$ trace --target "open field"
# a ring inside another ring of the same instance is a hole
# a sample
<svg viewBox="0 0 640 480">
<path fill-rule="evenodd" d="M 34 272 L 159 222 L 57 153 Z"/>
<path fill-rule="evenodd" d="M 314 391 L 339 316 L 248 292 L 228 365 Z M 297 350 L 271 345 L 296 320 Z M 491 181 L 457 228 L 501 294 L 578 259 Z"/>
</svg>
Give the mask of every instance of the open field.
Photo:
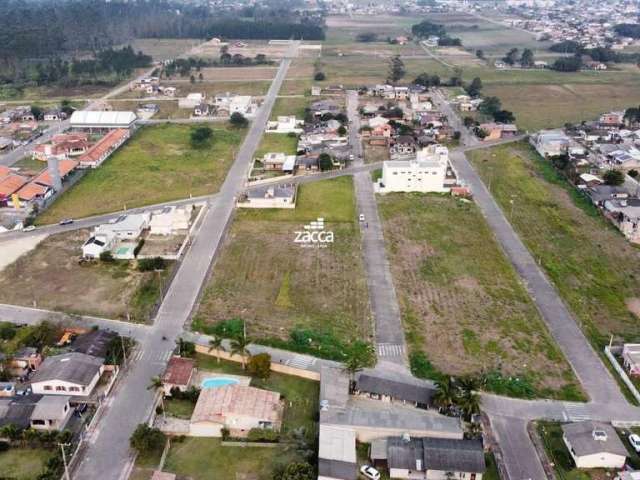
<svg viewBox="0 0 640 480">
<path fill-rule="evenodd" d="M 66 192 L 47 210 L 37 219 L 40 224 L 52 223 L 68 217 L 76 218 L 121 210 L 125 206 L 129 208 L 216 192 L 222 183 L 231 164 L 234 154 L 242 140 L 245 131 L 233 129 L 225 124 L 212 124 L 213 138 L 211 146 L 201 149 L 194 149 L 189 142 L 190 125 L 165 124 L 140 129 L 133 137 L 100 167 L 87 173 L 83 179 Z"/>
<path fill-rule="evenodd" d="M 267 91 L 270 84 L 270 80 L 258 81 L 247 81 L 243 80 L 235 81 L 198 81 L 192 85 L 188 79 L 185 80 L 162 81 L 162 85 L 168 87 L 173 87 L 177 88 L 176 97 L 186 97 L 188 93 L 197 92 L 206 93 L 207 97 L 212 97 L 216 95 L 228 92 L 236 94 L 245 95 L 263 96 Z M 143 92 L 134 90 L 124 92 L 116 98 L 123 100 L 138 99 L 141 101 L 154 103 L 156 101 Z M 162 97 L 163 102 L 167 100 L 167 97 Z M 172 99 L 168 99 L 168 101 L 177 101 Z"/>
<path fill-rule="evenodd" d="M 45 449 L 27 448 L 11 448 L 8 450 L 0 453 L 0 468 L 3 478 L 14 480 L 31 480 L 44 472 L 48 460 L 55 455 L 53 452 Z"/>
<path fill-rule="evenodd" d="M 142 99 L 140 100 L 110 100 L 110 103 L 114 109 L 133 111 L 135 112 L 138 106 L 148 103 L 153 103 L 157 105 L 159 109 L 157 113 L 151 118 L 156 119 L 174 119 L 189 118 L 192 112 L 192 109 L 181 109 L 178 104 L 178 100 L 170 100 L 166 99 L 156 100 L 148 100 Z"/>
<path fill-rule="evenodd" d="M 351 177 L 343 177 L 301 186 L 298 191 L 298 202 L 295 210 L 239 210 L 196 315 L 197 323 L 206 325 L 239 317 L 247 322 L 249 335 L 256 339 L 271 338 L 286 340 L 291 331 L 302 328 L 334 335 L 339 339 L 368 338 L 372 334 L 366 282 L 360 252 L 359 231 L 356 223 L 355 202 Z M 335 241 L 324 248 L 306 248 L 294 243 L 295 232 L 302 229 L 305 224 L 320 217 L 325 218 L 325 229 L 334 231 Z"/>
<path fill-rule="evenodd" d="M 203 41 L 199 39 L 159 39 L 149 38 L 147 39 L 136 39 L 129 43 L 135 51 L 141 51 L 147 55 L 151 55 L 154 61 L 163 61 L 169 59 L 175 58 L 188 51 L 193 47 L 202 43 Z"/>
<path fill-rule="evenodd" d="M 259 145 L 255 155 L 256 158 L 261 158 L 267 153 L 276 152 L 274 153 L 282 152 L 289 155 L 295 154 L 297 149 L 298 140 L 297 136 L 290 136 L 286 134 L 268 133 L 270 134 L 264 134 Z"/>
<path fill-rule="evenodd" d="M 602 113 L 614 109 L 624 109 L 640 103 L 640 83 L 635 85 L 628 85 L 612 83 L 608 84 L 518 85 L 494 85 L 485 87 L 484 94 L 499 96 L 505 109 L 515 112 L 518 126 L 525 130 L 533 131 L 544 128 L 560 127 L 567 123 L 578 123 L 582 121 L 595 119 Z"/>
<path fill-rule="evenodd" d="M 271 80 L 274 76 L 277 70 L 278 66 L 256 66 L 254 67 L 246 66 L 240 67 L 212 67 L 202 68 L 200 72 L 203 76 L 203 81 L 258 81 Z"/>
<path fill-rule="evenodd" d="M 142 273 L 135 270 L 127 261 L 119 261 L 111 263 L 99 262 L 80 265 L 81 246 L 89 235 L 89 230 L 79 230 L 71 232 L 49 236 L 32 250 L 24 254 L 0 272 L 0 303 L 21 305 L 78 314 L 86 314 L 111 318 L 126 319 L 128 312 L 132 321 L 143 322 L 147 320 L 152 307 L 159 295 L 158 276 L 153 272 Z"/>
<path fill-rule="evenodd" d="M 404 325 L 411 351 L 423 351 L 437 371 L 450 375 L 478 374 L 483 371 L 498 371 L 507 376 L 521 377 L 530 383 L 536 396 L 574 398 L 580 394 L 580 389 L 567 362 L 547 331 L 533 304 L 514 271 L 495 241 L 491 231 L 475 204 L 464 202 L 450 196 L 409 194 L 380 196 L 379 202 L 394 281 L 400 300 Z"/>
<path fill-rule="evenodd" d="M 486 183 L 490 183 L 493 195 L 504 210 L 509 211 L 510 221 L 532 254 L 540 263 L 576 317 L 587 337 L 599 352 L 609 339 L 612 334 L 615 340 L 640 341 L 638 319 L 630 309 L 640 296 L 640 251 L 629 244 L 618 231 L 598 214 L 590 203 L 558 176 L 549 163 L 543 161 L 529 145 L 520 143 L 471 152 L 470 158 Z"/>
<path fill-rule="evenodd" d="M 358 34 L 368 32 L 376 33 L 381 38 L 385 39 L 387 36 L 394 37 L 401 35 L 407 35 L 410 31 L 411 25 L 417 23 L 415 18 L 389 15 L 378 15 L 374 16 L 368 15 L 355 15 L 350 17 L 344 16 L 327 16 L 326 23 L 328 28 L 326 38 L 324 45 L 330 47 L 334 45 L 354 43 Z"/>
<path fill-rule="evenodd" d="M 293 115 L 300 119 L 304 119 L 306 108 L 315 100 L 311 97 L 278 97 L 274 105 L 271 115 L 271 120 L 275 120 L 279 116 L 289 116 Z"/>
</svg>

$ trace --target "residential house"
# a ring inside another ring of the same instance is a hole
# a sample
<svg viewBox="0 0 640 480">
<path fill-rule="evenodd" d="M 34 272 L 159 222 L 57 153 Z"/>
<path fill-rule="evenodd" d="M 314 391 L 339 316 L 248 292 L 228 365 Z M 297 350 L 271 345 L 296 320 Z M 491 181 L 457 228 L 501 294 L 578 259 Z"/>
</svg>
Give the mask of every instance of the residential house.
<svg viewBox="0 0 640 480">
<path fill-rule="evenodd" d="M 24 377 L 29 373 L 35 371 L 39 368 L 43 361 L 42 355 L 33 347 L 23 347 L 12 356 L 8 366 L 11 374 L 18 377 Z"/>
<path fill-rule="evenodd" d="M 81 353 L 71 352 L 47 357 L 35 373 L 31 379 L 31 388 L 34 394 L 56 395 L 90 396 L 95 388 L 104 369 L 104 359 Z"/>
<path fill-rule="evenodd" d="M 295 208 L 296 196 L 296 186 L 293 184 L 279 184 L 277 185 L 267 185 L 250 189 L 242 195 L 238 201 L 238 206 L 244 208 Z"/>
<path fill-rule="evenodd" d="M 595 187 L 604 183 L 602 179 L 596 176 L 589 173 L 582 173 L 579 177 L 579 183 L 578 188 L 584 189 L 589 188 Z"/>
<path fill-rule="evenodd" d="M 558 156 L 567 153 L 571 142 L 568 136 L 563 131 L 558 129 L 559 130 L 543 130 L 539 132 L 531 138 L 531 142 L 540 155 L 545 158 L 554 156 Z"/>
<path fill-rule="evenodd" d="M 434 438 L 427 437 L 421 438 L 411 438 L 408 434 L 398 437 L 391 437 L 375 440 L 372 445 L 372 461 L 377 464 L 386 464 L 391 479 L 432 480 L 443 480 L 449 478 L 475 480 L 481 480 L 486 468 L 483 446 L 481 440 Z"/>
<path fill-rule="evenodd" d="M 624 111 L 613 111 L 601 115 L 598 122 L 602 128 L 616 128 L 624 124 Z"/>
<path fill-rule="evenodd" d="M 36 404 L 31 414 L 30 421 L 30 427 L 37 430 L 59 431 L 64 430 L 73 413 L 73 410 L 70 405 L 70 396 L 56 395 L 44 395 Z"/>
<path fill-rule="evenodd" d="M 7 205 L 14 195 L 18 191 L 29 182 L 29 178 L 13 173 L 4 174 L 0 173 L 0 205 Z"/>
<path fill-rule="evenodd" d="M 267 122 L 267 126 L 266 133 L 293 133 L 297 134 L 302 133 L 303 120 L 299 120 L 294 116 L 278 116 L 276 121 L 271 121 Z"/>
<path fill-rule="evenodd" d="M 44 121 L 61 121 L 66 119 L 67 118 L 67 114 L 61 110 L 59 109 L 52 109 L 46 111 L 43 116 Z"/>
<path fill-rule="evenodd" d="M 220 437 L 222 428 L 227 428 L 233 436 L 245 436 L 253 428 L 269 429 L 279 431 L 282 425 L 283 409 L 279 393 L 248 386 L 235 384 L 213 388 L 206 388 L 202 389 L 192 415 L 190 423 L 190 434 L 193 436 Z"/>
<path fill-rule="evenodd" d="M 563 439 L 577 467 L 581 469 L 600 468 L 614 469 L 623 467 L 626 461 L 627 451 L 615 430 L 610 424 L 591 421 L 576 422 L 562 425 Z"/>
<path fill-rule="evenodd" d="M 603 205 L 605 214 L 618 228 L 629 241 L 633 243 L 640 243 L 640 199 L 636 198 L 628 198 L 626 199 L 611 199 L 605 200 Z"/>
<path fill-rule="evenodd" d="M 374 129 L 383 125 L 387 125 L 389 123 L 389 119 L 386 118 L 379 115 L 376 116 L 368 120 L 368 126 Z"/>
<path fill-rule="evenodd" d="M 509 138 L 517 136 L 518 131 L 516 125 L 512 124 L 489 123 L 479 124 L 479 129 L 485 132 L 487 136 L 482 140 L 486 141 L 501 140 L 499 139 Z"/>
<path fill-rule="evenodd" d="M 150 213 L 146 212 L 144 213 L 136 214 L 122 215 L 115 220 L 108 223 L 102 224 L 94 229 L 94 235 L 106 234 L 113 233 L 117 240 L 137 240 L 145 229 L 146 230 L 149 226 L 151 217 Z"/>
<path fill-rule="evenodd" d="M 169 360 L 168 364 L 162 376 L 162 383 L 164 395 L 169 397 L 171 394 L 171 390 L 175 388 L 183 392 L 187 390 L 191 384 L 192 379 L 195 372 L 195 362 L 193 359 L 176 356 L 172 356 Z"/>
<path fill-rule="evenodd" d="M 217 110 L 218 115 L 223 116 L 230 116 L 235 113 L 239 113 L 246 117 L 250 117 L 254 115 L 257 109 L 257 106 L 253 99 L 253 97 L 245 95 L 233 95 L 229 93 L 222 95 L 218 95 L 215 97 L 214 104 Z"/>
<path fill-rule="evenodd" d="M 624 366 L 629 372 L 630 375 L 636 376 L 640 375 L 640 344 L 630 344 L 624 344 L 622 353 L 622 357 Z"/>
<path fill-rule="evenodd" d="M 356 454 L 356 434 L 354 429 L 329 426 L 320 424 L 319 433 L 318 472 L 318 480 L 356 480 L 358 477 L 358 462 Z"/>
<path fill-rule="evenodd" d="M 164 235 L 171 235 L 181 231 L 188 230 L 191 216 L 191 209 L 186 207 L 169 206 L 163 208 L 161 211 L 153 213 L 149 224 L 149 231 L 151 234 Z"/>
<path fill-rule="evenodd" d="M 309 154 L 296 157 L 296 170 L 299 172 L 314 172 L 319 170 L 319 155 L 315 154 Z"/>
<path fill-rule="evenodd" d="M 97 142 L 85 153 L 78 158 L 81 168 L 97 168 L 130 137 L 131 133 L 129 129 L 117 129 L 111 130 Z"/>
<path fill-rule="evenodd" d="M 190 109 L 194 109 L 198 105 L 204 103 L 206 98 L 206 93 L 190 93 L 184 98 L 179 99 L 179 108 Z"/>
<path fill-rule="evenodd" d="M 99 259 L 102 253 L 106 252 L 110 252 L 115 248 L 117 241 L 115 234 L 106 232 L 101 234 L 93 234 L 86 240 L 82 247 L 82 257 L 89 259 Z"/>
<path fill-rule="evenodd" d="M 44 161 L 51 157 L 61 160 L 82 155 L 88 151 L 90 146 L 88 135 L 84 133 L 63 133 L 54 135 L 49 142 L 36 145 L 32 152 L 32 158 Z"/>
<path fill-rule="evenodd" d="M 115 341 L 118 339 L 118 334 L 112 331 L 103 329 L 92 329 L 87 332 L 76 334 L 68 349 L 73 352 L 81 353 L 95 357 L 106 358 Z M 117 348 L 119 349 L 122 347 L 118 341 Z"/>
<path fill-rule="evenodd" d="M 406 380 L 400 381 L 382 375 L 373 371 L 371 372 L 363 372 L 358 375 L 356 381 L 354 394 L 368 398 L 379 400 L 386 402 L 398 402 L 408 404 L 422 408 L 426 408 L 432 403 L 432 399 L 435 393 L 435 389 L 418 380 L 409 384 Z"/>
<path fill-rule="evenodd" d="M 445 184 L 449 168 L 448 148 L 435 144 L 427 147 L 417 152 L 415 159 L 398 161 L 384 161 L 383 166 L 383 172 L 381 178 L 376 185 L 376 190 L 382 193 L 391 192 L 448 192 L 451 188 Z"/>
<path fill-rule="evenodd" d="M 194 107 L 194 111 L 193 112 L 194 116 L 208 116 L 210 111 L 209 109 L 209 105 L 205 103 L 200 103 Z"/>
<path fill-rule="evenodd" d="M 391 145 L 390 152 L 392 158 L 397 157 L 401 157 L 410 156 L 415 154 L 417 145 L 415 138 L 411 135 L 400 135 L 393 140 Z"/>
<path fill-rule="evenodd" d="M 629 193 L 624 186 L 614 186 L 602 184 L 603 185 L 596 185 L 586 190 L 587 195 L 589 196 L 593 204 L 598 207 L 604 207 L 605 201 L 613 199 L 622 200 L 629 198 Z"/>
<path fill-rule="evenodd" d="M 292 172 L 295 164 L 296 155 L 288 155 L 284 153 L 280 152 L 271 152 L 266 154 L 265 154 L 261 161 L 262 165 L 265 170 L 272 170 Z"/>
<path fill-rule="evenodd" d="M 162 89 L 163 95 L 170 97 L 174 97 L 176 93 L 177 89 L 174 87 L 163 87 Z"/>
</svg>

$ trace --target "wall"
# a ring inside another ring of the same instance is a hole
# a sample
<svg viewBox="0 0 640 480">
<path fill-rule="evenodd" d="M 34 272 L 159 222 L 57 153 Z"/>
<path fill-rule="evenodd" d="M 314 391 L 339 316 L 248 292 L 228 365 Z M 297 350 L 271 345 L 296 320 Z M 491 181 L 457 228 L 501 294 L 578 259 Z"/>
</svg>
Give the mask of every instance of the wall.
<svg viewBox="0 0 640 480">
<path fill-rule="evenodd" d="M 628 388 L 636 400 L 640 403 L 640 393 L 628 376 L 626 372 L 616 359 L 611 349 L 607 346 L 604 350 L 606 356 L 617 373 Z"/>
</svg>

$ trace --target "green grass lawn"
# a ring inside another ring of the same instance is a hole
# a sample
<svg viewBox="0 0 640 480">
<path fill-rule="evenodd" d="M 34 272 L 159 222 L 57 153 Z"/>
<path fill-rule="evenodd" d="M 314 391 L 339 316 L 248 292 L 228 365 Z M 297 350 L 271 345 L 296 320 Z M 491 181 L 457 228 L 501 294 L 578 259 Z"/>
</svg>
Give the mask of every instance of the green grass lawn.
<svg viewBox="0 0 640 480">
<path fill-rule="evenodd" d="M 42 170 L 47 167 L 47 163 L 30 157 L 24 157 L 12 165 L 13 168 L 18 168 L 22 171 L 27 171 L 38 172 Z"/>
<path fill-rule="evenodd" d="M 46 463 L 55 453 L 49 450 L 30 448 L 12 448 L 7 451 L 0 453 L 0 472 L 2 472 L 2 478 L 17 480 L 31 480 L 38 477 L 39 474 L 44 472 Z"/>
<path fill-rule="evenodd" d="M 265 133 L 262 138 L 255 155 L 256 158 L 262 158 L 265 154 L 273 152 L 277 153 L 281 152 L 290 155 L 296 154 L 297 150 L 298 139 L 297 136 L 289 136 L 288 134 L 276 133 Z"/>
<path fill-rule="evenodd" d="M 629 244 L 617 230 L 600 216 L 590 203 L 559 177 L 549 163 L 542 160 L 528 144 L 520 143 L 471 152 L 470 158 L 486 183 L 490 183 L 493 195 L 504 210 L 511 212 L 510 221 L 534 257 L 538 259 L 565 301 L 576 315 L 583 330 L 597 351 L 601 351 L 611 335 L 616 339 L 629 342 L 640 340 L 638 319 L 628 306 L 640 296 L 640 251 Z"/>
<path fill-rule="evenodd" d="M 175 399 L 168 397 L 164 399 L 164 404 L 165 412 L 167 416 L 175 417 L 185 419 L 190 419 L 195 408 L 195 404 L 189 400 Z"/>
<path fill-rule="evenodd" d="M 379 197 L 379 204 L 394 281 L 399 298 L 407 340 L 411 351 L 424 353 L 436 370 L 448 375 L 477 375 L 484 371 L 499 371 L 507 378 L 520 378 L 516 385 L 506 380 L 486 385 L 488 389 L 506 395 L 547 397 L 580 400 L 584 397 L 570 367 L 547 330 L 534 305 L 494 238 L 493 233 L 475 204 L 446 195 L 394 194 Z"/>
<path fill-rule="evenodd" d="M 299 119 L 304 119 L 306 109 L 312 101 L 311 97 L 279 97 L 276 101 L 272 110 L 271 119 L 274 120 L 279 116 L 295 116 Z"/>
<path fill-rule="evenodd" d="M 237 214 L 209 284 L 206 288 L 193 326 L 203 330 L 216 323 L 236 318 L 246 320 L 250 337 L 263 341 L 274 339 L 288 341 L 291 333 L 302 329 L 329 335 L 333 344 L 355 338 L 370 339 L 371 324 L 366 281 L 360 250 L 360 235 L 356 220 L 355 201 L 351 177 L 341 177 L 334 179 L 302 185 L 298 190 L 296 209 L 241 209 Z M 320 217 L 325 219 L 326 229 L 334 232 L 334 241 L 323 248 L 307 248 L 294 242 L 297 231 L 301 231 L 304 225 Z M 282 348 L 293 348 L 290 342 L 286 345 L 278 344 Z"/>
<path fill-rule="evenodd" d="M 130 208 L 216 192 L 224 180 L 245 132 L 213 123 L 213 139 L 210 146 L 202 149 L 193 149 L 189 143 L 190 126 L 173 124 L 166 124 L 142 128 L 118 151 L 100 167 L 91 171 L 77 184 L 65 193 L 46 211 L 38 219 L 39 224 L 53 223 L 67 217 L 78 218 Z"/>
</svg>

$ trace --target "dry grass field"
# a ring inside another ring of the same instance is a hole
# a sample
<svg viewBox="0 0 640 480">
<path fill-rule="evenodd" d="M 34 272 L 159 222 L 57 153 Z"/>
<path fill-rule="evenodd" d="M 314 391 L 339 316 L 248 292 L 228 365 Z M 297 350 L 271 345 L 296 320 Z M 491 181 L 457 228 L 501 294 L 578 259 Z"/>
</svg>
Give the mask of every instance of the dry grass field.
<svg viewBox="0 0 640 480">
<path fill-rule="evenodd" d="M 54 235 L 45 239 L 34 249 L 23 255 L 0 272 L 0 303 L 21 305 L 71 313 L 92 315 L 118 319 L 126 319 L 129 312 L 132 321 L 144 322 L 151 307 L 159 295 L 159 289 L 156 272 L 140 273 L 126 262 L 78 264 L 82 245 L 89 235 L 89 230 L 79 230 L 67 233 Z"/>
<path fill-rule="evenodd" d="M 230 81 L 269 81 L 274 77 L 278 67 L 276 66 L 263 66 L 251 67 L 245 66 L 243 67 L 212 67 L 202 68 L 200 73 L 202 73 L 204 81 L 217 81 L 221 82 Z"/>
<path fill-rule="evenodd" d="M 359 231 L 355 218 L 355 202 L 351 177 L 344 177 L 301 186 L 298 193 L 298 203 L 295 210 L 240 210 L 232 226 L 196 316 L 199 322 L 210 323 L 241 317 L 247 322 L 251 337 L 272 337 L 286 339 L 293 328 L 307 328 L 330 333 L 344 339 L 360 338 L 367 339 L 372 334 L 366 280 L 360 253 Z M 326 248 L 305 248 L 293 242 L 297 230 L 318 217 L 326 219 L 326 229 L 334 231 L 335 241 Z"/>
<path fill-rule="evenodd" d="M 476 205 L 449 196 L 409 194 L 396 194 L 379 197 L 381 215 L 384 221 L 384 231 L 395 284 L 401 304 L 404 325 L 411 351 L 423 351 L 437 371 L 451 375 L 478 374 L 483 371 L 500 371 L 505 375 L 526 378 L 539 396 L 560 397 L 572 396 L 580 390 L 570 367 L 548 332 L 515 272 L 495 241 L 492 233 Z"/>
</svg>

